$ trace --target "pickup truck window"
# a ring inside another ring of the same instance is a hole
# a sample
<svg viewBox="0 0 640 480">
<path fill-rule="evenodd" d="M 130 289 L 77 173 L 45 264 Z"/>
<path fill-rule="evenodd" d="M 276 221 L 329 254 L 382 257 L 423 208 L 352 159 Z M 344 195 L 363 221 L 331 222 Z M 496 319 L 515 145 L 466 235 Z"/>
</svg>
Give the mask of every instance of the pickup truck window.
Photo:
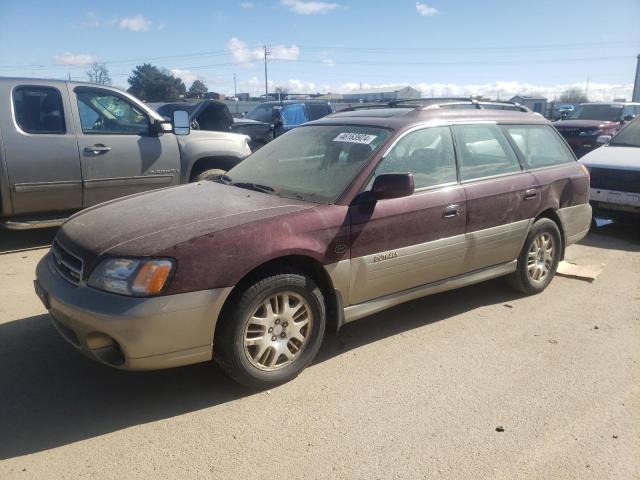
<svg viewBox="0 0 640 480">
<path fill-rule="evenodd" d="M 13 98 L 16 121 L 21 130 L 28 133 L 37 134 L 62 134 L 66 133 L 66 129 L 61 96 L 59 90 L 51 87 L 35 86 L 19 86 L 13 90 Z"/>
<path fill-rule="evenodd" d="M 80 87 L 75 89 L 83 134 L 114 134 L 137 135 L 148 135 L 150 123 L 146 114 L 131 103 L 121 97 L 104 90 Z"/>
<path fill-rule="evenodd" d="M 539 168 L 549 166 L 569 163 L 574 161 L 573 156 L 558 134 L 552 130 L 553 127 L 546 125 L 514 125 L 504 127 L 504 129 L 513 140 L 522 154 L 526 165 L 530 168 Z"/>
</svg>

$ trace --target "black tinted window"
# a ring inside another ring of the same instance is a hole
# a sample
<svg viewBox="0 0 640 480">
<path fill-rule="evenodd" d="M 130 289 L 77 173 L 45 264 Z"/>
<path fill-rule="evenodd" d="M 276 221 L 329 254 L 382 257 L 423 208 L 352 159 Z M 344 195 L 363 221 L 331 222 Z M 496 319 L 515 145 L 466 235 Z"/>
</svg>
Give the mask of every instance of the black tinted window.
<svg viewBox="0 0 640 480">
<path fill-rule="evenodd" d="M 549 125 L 528 125 L 517 126 L 505 126 L 504 128 L 522 154 L 524 160 L 528 167 L 532 168 L 536 168 L 567 163 L 573 161 L 573 157 L 566 145 L 555 131 Z"/>
<path fill-rule="evenodd" d="M 60 93 L 57 89 L 50 87 L 28 86 L 22 86 L 15 89 L 13 93 L 13 97 L 16 120 L 19 127 L 24 131 L 30 133 L 47 133 L 62 134 L 66 132 L 62 102 Z"/>
<path fill-rule="evenodd" d="M 454 127 L 459 153 L 460 171 L 461 181 L 469 180 L 521 171 L 520 163 L 506 138 L 498 127 L 494 125 L 477 125 L 463 125 Z"/>
<path fill-rule="evenodd" d="M 307 103 L 307 107 L 309 114 L 310 119 L 313 120 L 319 119 L 331 113 L 328 104 L 321 104 Z"/>
</svg>

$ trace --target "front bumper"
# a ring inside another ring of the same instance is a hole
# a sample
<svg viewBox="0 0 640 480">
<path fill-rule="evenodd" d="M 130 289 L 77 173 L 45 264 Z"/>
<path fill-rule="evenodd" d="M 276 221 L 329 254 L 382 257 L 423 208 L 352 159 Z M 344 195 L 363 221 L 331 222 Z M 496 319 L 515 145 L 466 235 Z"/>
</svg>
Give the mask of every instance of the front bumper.
<svg viewBox="0 0 640 480">
<path fill-rule="evenodd" d="M 36 270 L 36 290 L 49 312 L 52 322 L 61 335 L 78 350 L 95 360 L 119 368 L 129 370 L 142 370 L 168 368 L 211 360 L 214 328 L 222 307 L 232 288 L 213 289 L 174 295 L 146 298 L 129 297 L 108 293 L 84 286 L 73 285 L 58 274 L 51 257 L 48 253 L 39 263 Z"/>
</svg>

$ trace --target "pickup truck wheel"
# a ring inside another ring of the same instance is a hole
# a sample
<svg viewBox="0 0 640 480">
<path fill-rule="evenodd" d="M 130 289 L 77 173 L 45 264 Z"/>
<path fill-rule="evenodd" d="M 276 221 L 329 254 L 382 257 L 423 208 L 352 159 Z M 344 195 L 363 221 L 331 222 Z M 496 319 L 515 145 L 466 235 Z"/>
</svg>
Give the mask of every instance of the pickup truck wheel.
<svg viewBox="0 0 640 480">
<path fill-rule="evenodd" d="M 556 272 L 559 261 L 562 244 L 560 231 L 556 223 L 547 218 L 541 218 L 534 223 L 527 237 L 517 262 L 517 270 L 511 275 L 510 279 L 512 286 L 523 293 L 530 295 L 542 292 L 552 280 Z"/>
<path fill-rule="evenodd" d="M 194 181 L 214 181 L 218 179 L 227 172 L 221 169 L 208 169 L 199 173 L 194 177 Z"/>
<path fill-rule="evenodd" d="M 291 380 L 310 364 L 320 348 L 324 334 L 326 319 L 325 302 L 320 290 L 310 277 L 293 271 L 264 276 L 248 287 L 232 300 L 234 304 L 221 320 L 214 339 L 214 357 L 222 369 L 234 380 L 251 388 L 269 388 Z"/>
</svg>

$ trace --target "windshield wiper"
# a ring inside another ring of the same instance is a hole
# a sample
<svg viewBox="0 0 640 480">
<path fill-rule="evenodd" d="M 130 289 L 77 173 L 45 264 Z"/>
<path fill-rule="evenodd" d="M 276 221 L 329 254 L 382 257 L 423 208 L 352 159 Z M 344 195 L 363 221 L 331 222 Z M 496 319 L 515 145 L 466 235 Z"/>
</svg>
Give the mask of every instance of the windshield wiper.
<svg viewBox="0 0 640 480">
<path fill-rule="evenodd" d="M 243 188 L 260 192 L 265 193 L 271 194 L 276 193 L 276 189 L 272 187 L 255 183 L 247 182 L 232 182 L 229 184 L 238 187 Z"/>
<path fill-rule="evenodd" d="M 232 183 L 232 180 L 228 175 L 224 174 L 214 180 L 214 181 L 228 185 Z"/>
</svg>

